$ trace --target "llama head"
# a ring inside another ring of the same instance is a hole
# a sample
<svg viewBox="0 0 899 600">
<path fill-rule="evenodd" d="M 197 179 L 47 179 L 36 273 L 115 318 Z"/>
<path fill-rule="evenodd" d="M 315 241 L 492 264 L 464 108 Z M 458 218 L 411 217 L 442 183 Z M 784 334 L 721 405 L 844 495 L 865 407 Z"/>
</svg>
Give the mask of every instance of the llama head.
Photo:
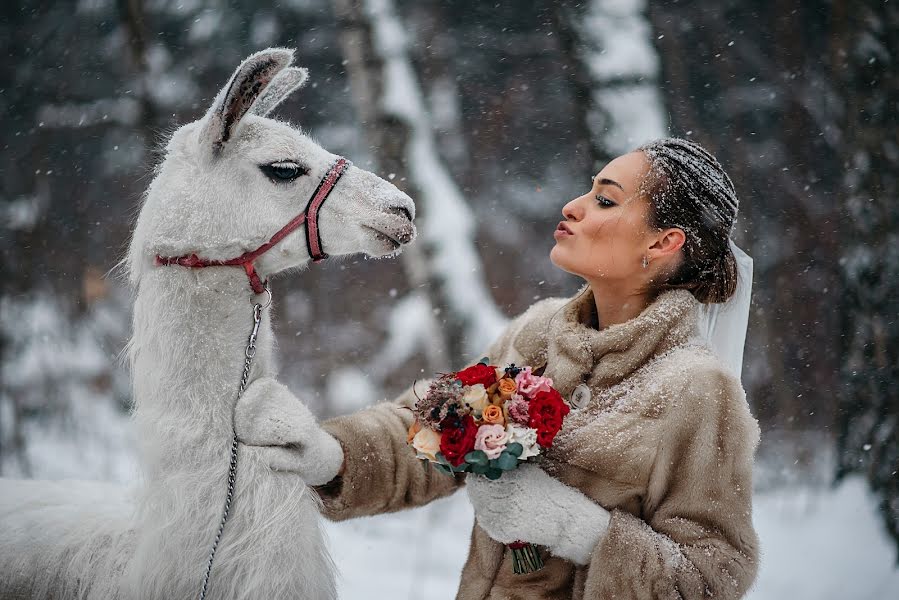
<svg viewBox="0 0 899 600">
<path fill-rule="evenodd" d="M 307 79 L 307 70 L 290 66 L 294 51 L 275 47 L 251 55 L 237 69 L 201 120 L 180 127 L 169 139 L 164 158 L 149 189 L 135 229 L 127 262 L 134 284 L 154 263 L 155 256 L 172 257 L 195 255 L 207 260 L 228 260 L 258 248 L 301 212 L 337 158 L 316 144 L 311 138 L 289 124 L 268 118 L 267 114 Z M 374 257 L 393 255 L 414 238 L 414 204 L 410 198 L 390 183 L 370 173 L 351 166 L 343 175 L 317 215 L 323 251 L 332 256 L 362 253 Z M 262 277 L 309 263 L 310 258 L 302 225 L 256 260 L 256 268 Z"/>
</svg>

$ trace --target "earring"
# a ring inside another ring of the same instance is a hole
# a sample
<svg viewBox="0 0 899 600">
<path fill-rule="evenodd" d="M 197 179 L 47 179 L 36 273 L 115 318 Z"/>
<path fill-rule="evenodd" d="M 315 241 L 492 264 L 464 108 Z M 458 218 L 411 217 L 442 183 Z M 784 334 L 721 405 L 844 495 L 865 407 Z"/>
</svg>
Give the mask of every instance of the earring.
<svg viewBox="0 0 899 600">
<path fill-rule="evenodd" d="M 642 267 L 647 269 L 649 262 L 646 256 L 644 255 L 642 258 Z"/>
</svg>

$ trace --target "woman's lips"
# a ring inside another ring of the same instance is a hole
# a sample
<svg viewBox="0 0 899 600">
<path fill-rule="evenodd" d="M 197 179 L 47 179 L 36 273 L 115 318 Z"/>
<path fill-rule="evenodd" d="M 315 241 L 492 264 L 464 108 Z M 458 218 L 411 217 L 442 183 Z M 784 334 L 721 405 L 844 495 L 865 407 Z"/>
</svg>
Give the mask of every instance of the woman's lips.
<svg viewBox="0 0 899 600">
<path fill-rule="evenodd" d="M 555 231 L 554 232 L 554 237 L 558 239 L 560 238 L 567 237 L 574 234 L 565 222 L 560 222 Z"/>
</svg>

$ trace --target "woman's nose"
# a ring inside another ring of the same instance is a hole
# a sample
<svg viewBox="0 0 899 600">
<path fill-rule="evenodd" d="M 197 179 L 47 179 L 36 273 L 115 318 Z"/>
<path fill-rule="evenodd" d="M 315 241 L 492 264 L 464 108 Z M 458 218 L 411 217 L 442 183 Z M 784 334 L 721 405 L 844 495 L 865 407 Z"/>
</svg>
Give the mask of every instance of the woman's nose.
<svg viewBox="0 0 899 600">
<path fill-rule="evenodd" d="M 579 221 L 583 216 L 583 209 L 580 207 L 579 198 L 570 201 L 563 207 L 562 212 L 563 215 L 566 220 Z"/>
</svg>

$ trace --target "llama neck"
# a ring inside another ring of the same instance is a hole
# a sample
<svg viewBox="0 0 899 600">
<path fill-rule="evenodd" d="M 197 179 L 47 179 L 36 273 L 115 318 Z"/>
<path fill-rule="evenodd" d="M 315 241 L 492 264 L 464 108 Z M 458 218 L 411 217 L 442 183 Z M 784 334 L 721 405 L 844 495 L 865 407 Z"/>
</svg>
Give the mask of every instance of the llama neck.
<svg viewBox="0 0 899 600">
<path fill-rule="evenodd" d="M 247 279 L 241 269 L 224 267 L 191 270 L 180 267 L 158 267 L 142 275 L 134 309 L 134 334 L 131 351 L 136 406 L 134 415 L 141 447 L 143 480 L 137 491 L 134 522 L 136 544 L 123 579 L 132 595 L 150 600 L 192 597 L 199 589 L 228 488 L 228 466 L 233 427 L 233 413 L 245 360 L 245 349 L 254 321 Z M 317 507 L 299 477 L 275 477 L 270 467 L 246 446 L 240 452 L 230 514 L 216 557 L 209 597 L 232 598 L 335 598 L 331 564 L 323 542 Z M 263 311 L 250 378 L 274 376 L 273 339 L 268 310 Z"/>
<path fill-rule="evenodd" d="M 206 457 L 217 462 L 233 433 L 232 417 L 244 364 L 246 344 L 253 325 L 253 309 L 246 277 L 240 268 L 189 269 L 178 267 L 159 267 L 147 273 L 141 281 L 134 307 L 134 339 L 132 343 L 132 370 L 134 378 L 135 418 L 140 433 L 141 453 L 145 476 L 151 479 L 183 461 L 197 466 Z M 268 310 L 263 310 L 250 379 L 273 374 L 273 340 Z"/>
</svg>

